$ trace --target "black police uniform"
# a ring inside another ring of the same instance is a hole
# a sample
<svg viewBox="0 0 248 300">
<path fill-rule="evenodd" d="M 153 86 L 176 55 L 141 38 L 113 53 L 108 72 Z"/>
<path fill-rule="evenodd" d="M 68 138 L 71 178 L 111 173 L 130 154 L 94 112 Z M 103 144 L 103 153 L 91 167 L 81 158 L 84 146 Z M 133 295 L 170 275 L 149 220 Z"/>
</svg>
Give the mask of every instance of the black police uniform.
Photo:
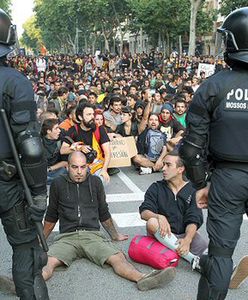
<svg viewBox="0 0 248 300">
<path fill-rule="evenodd" d="M 17 294 L 22 300 L 39 299 L 49 299 L 46 286 L 41 274 L 42 267 L 46 264 L 47 256 L 39 245 L 36 229 L 33 222 L 29 220 L 29 216 L 22 186 L 20 179 L 16 173 L 13 157 L 8 139 L 2 120 L 0 118 L 0 134 L 1 138 L 0 149 L 0 191 L 1 195 L 0 204 L 0 217 L 8 240 L 13 250 L 13 265 L 12 272 Z M 40 151 L 35 154 L 32 150 L 39 147 L 38 133 L 34 127 L 36 116 L 36 108 L 32 86 L 30 82 L 20 73 L 14 69 L 4 66 L 4 60 L 0 58 L 0 108 L 5 108 L 18 150 L 22 152 L 22 157 L 21 162 L 27 178 L 27 182 L 35 199 L 35 196 L 46 193 L 46 164 Z"/>
<path fill-rule="evenodd" d="M 248 69 L 235 69 L 221 71 L 204 82 L 197 91 L 187 114 L 187 133 L 184 141 L 180 149 L 180 154 L 186 162 L 187 175 L 192 179 L 197 190 L 206 186 L 205 177 L 205 167 L 206 163 L 200 149 L 208 146 L 208 150 L 214 163 L 214 170 L 211 177 L 211 184 L 209 193 L 207 229 L 210 241 L 208 258 L 202 259 L 202 263 L 205 274 L 201 277 L 198 293 L 198 299 L 224 299 L 227 293 L 233 267 L 232 255 L 240 235 L 240 228 L 248 197 L 248 129 L 247 125 L 248 119 Z M 194 145 L 199 151 L 192 155 L 188 155 L 187 147 Z M 197 168 L 202 164 L 202 172 Z M 193 161 L 197 156 L 198 162 Z M 191 161 L 187 159 L 191 156 Z"/>
</svg>

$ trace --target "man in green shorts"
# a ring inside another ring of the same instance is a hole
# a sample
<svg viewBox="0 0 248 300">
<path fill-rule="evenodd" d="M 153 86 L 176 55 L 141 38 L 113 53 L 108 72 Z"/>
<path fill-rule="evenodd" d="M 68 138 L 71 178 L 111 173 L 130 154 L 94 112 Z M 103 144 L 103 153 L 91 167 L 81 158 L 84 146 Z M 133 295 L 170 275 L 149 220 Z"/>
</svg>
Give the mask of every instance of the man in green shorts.
<svg viewBox="0 0 248 300">
<path fill-rule="evenodd" d="M 96 176 L 89 174 L 85 156 L 82 152 L 76 151 L 69 155 L 68 162 L 68 174 L 57 177 L 52 183 L 50 189 L 49 204 L 45 218 L 44 229 L 46 239 L 53 229 L 58 219 L 60 223 L 60 234 L 56 238 L 48 253 L 48 263 L 43 269 L 43 276 L 45 280 L 49 279 L 52 275 L 55 268 L 64 265 L 68 267 L 75 260 L 79 258 L 87 258 L 91 261 L 100 266 L 106 264 L 111 265 L 114 271 L 120 276 L 136 283 L 139 290 L 148 290 L 162 286 L 170 282 L 175 276 L 175 268 L 170 268 L 160 271 L 153 271 L 148 274 L 144 274 L 135 269 L 126 259 L 124 254 L 110 241 L 100 232 L 99 220 L 113 241 L 122 241 L 128 239 L 129 236 L 119 233 L 116 229 L 108 209 L 105 192 L 101 180 Z"/>
</svg>

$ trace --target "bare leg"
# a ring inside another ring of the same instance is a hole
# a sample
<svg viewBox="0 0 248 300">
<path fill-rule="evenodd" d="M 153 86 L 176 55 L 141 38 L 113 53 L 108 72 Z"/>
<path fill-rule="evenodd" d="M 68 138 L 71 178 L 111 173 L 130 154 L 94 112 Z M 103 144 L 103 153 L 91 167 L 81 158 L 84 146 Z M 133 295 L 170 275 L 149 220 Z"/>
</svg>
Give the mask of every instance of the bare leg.
<svg viewBox="0 0 248 300">
<path fill-rule="evenodd" d="M 120 252 L 120 253 L 110 256 L 106 262 L 107 264 L 111 265 L 115 273 L 122 277 L 127 279 L 131 281 L 138 282 L 145 274 L 142 273 L 137 270 L 136 270 L 134 266 L 128 262 L 123 253 Z"/>
<path fill-rule="evenodd" d="M 63 265 L 63 262 L 54 257 L 48 257 L 48 261 L 46 266 L 43 267 L 42 271 L 42 275 L 45 281 L 51 278 L 53 274 L 55 268 L 59 266 Z"/>
<path fill-rule="evenodd" d="M 176 273 L 174 268 L 168 268 L 164 270 L 154 270 L 148 274 L 144 274 L 135 269 L 133 265 L 128 262 L 123 254 L 124 253 L 119 253 L 109 257 L 109 258 L 106 262 L 112 266 L 116 274 L 131 281 L 137 282 L 137 288 L 144 291 L 163 286 L 167 284 L 174 279 Z"/>
<path fill-rule="evenodd" d="M 154 163 L 149 160 L 149 159 L 144 156 L 140 154 L 137 154 L 137 155 L 132 158 L 132 159 L 135 165 L 136 164 L 138 166 L 147 167 L 151 167 L 151 169 L 154 165 Z"/>
</svg>

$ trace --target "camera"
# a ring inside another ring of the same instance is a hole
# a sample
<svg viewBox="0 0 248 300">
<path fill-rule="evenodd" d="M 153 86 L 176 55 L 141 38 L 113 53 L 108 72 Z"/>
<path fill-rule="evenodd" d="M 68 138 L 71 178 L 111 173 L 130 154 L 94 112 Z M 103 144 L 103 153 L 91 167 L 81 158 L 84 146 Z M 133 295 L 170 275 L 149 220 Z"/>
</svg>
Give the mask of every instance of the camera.
<svg viewBox="0 0 248 300">
<path fill-rule="evenodd" d="M 94 163 L 93 162 L 97 156 L 97 151 L 93 149 L 90 151 L 91 152 L 85 154 L 87 163 L 92 164 L 90 163 Z"/>
</svg>

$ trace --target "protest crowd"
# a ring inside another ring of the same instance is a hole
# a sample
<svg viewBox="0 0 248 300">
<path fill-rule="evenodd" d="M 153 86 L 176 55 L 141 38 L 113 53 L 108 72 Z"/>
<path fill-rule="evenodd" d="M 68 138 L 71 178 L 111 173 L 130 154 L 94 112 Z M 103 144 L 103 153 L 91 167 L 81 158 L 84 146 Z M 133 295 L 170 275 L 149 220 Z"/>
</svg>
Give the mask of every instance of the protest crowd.
<svg viewBox="0 0 248 300">
<path fill-rule="evenodd" d="M 84 257 L 101 266 L 108 263 L 118 275 L 136 283 L 139 290 L 149 290 L 168 283 L 175 277 L 175 267 L 180 256 L 190 263 L 192 269 L 201 272 L 199 261 L 201 255 L 207 254 L 208 240 L 200 235 L 198 230 L 203 223 L 202 211 L 196 205 L 193 186 L 185 176 L 185 168 L 178 152 L 179 147 L 187 128 L 186 115 L 194 94 L 207 77 L 228 67 L 223 60 L 212 57 L 196 57 L 180 56 L 174 51 L 168 59 L 161 53 L 153 51 L 148 54 L 144 53 L 131 55 L 127 53 L 120 56 L 108 54 L 86 55 L 54 55 L 33 57 L 17 56 L 8 60 L 8 65 L 23 73 L 32 83 L 37 107 L 37 118 L 41 137 L 47 162 L 47 184 L 49 188 L 49 202 L 44 223 L 44 236 L 48 237 L 58 220 L 60 221 L 60 233 L 54 244 L 49 248 L 47 265 L 43 269 L 43 277 L 46 281 L 52 276 L 55 268 L 62 265 L 69 266 L 77 258 Z M 129 263 L 123 254 L 111 243 L 106 246 L 106 238 L 99 231 L 99 221 L 113 241 L 123 241 L 129 237 L 118 232 L 109 212 L 104 189 L 107 184 L 111 187 L 110 177 L 120 172 L 121 166 L 109 167 L 111 159 L 111 143 L 125 137 L 132 137 L 137 149 L 136 153 L 132 158 L 132 164 L 138 175 L 148 175 L 155 172 L 163 172 L 163 180 L 152 184 L 146 191 L 144 201 L 140 207 L 140 217 L 147 222 L 147 235 L 139 238 L 145 242 L 152 242 L 155 247 L 169 247 L 170 265 L 158 265 L 155 254 L 142 261 L 137 255 L 141 249 L 131 249 L 131 241 L 129 255 L 135 260 L 163 270 L 153 271 L 147 274 L 142 274 Z M 79 198 L 77 203 L 71 203 L 71 197 Z M 77 251 L 73 254 L 74 248 L 81 249 L 82 253 Z M 78 212 L 75 216 L 75 205 L 78 205 Z M 93 203 L 98 203 L 97 208 L 93 208 Z M 82 244 L 77 239 L 81 236 Z M 176 204 L 174 196 L 179 200 Z M 94 209 L 98 209 L 97 217 Z M 98 249 L 95 254 L 93 248 Z"/>
<path fill-rule="evenodd" d="M 215 67 L 215 73 L 226 67 L 224 60 L 216 60 L 212 57 L 180 57 L 174 51 L 169 58 L 164 58 L 162 53 L 153 51 L 148 54 L 144 53 L 131 55 L 125 54 L 121 57 L 114 55 L 77 55 L 73 56 L 65 55 L 57 55 L 32 57 L 18 56 L 11 59 L 8 64 L 26 75 L 32 83 L 38 110 L 37 115 L 41 129 L 41 133 L 48 160 L 48 183 L 55 177 L 64 171 L 68 154 L 74 150 L 79 150 L 81 144 L 79 115 L 85 105 L 91 104 L 94 113 L 94 122 L 100 130 L 97 138 L 100 145 L 119 137 L 133 136 L 137 144 L 138 153 L 132 160 L 140 175 L 161 171 L 165 155 L 178 145 L 186 128 L 185 116 L 189 105 L 196 90 L 209 74 L 206 74 L 208 70 L 198 70 L 199 64 Z M 109 176 L 118 172 L 118 168 L 108 168 L 110 154 L 108 148 L 100 146 L 97 156 L 98 162 L 94 164 L 91 174 L 103 168 L 103 179 L 108 182 Z M 84 153 L 90 152 L 90 148 L 97 151 L 96 146 L 88 145 L 88 150 L 84 149 Z M 48 120 L 56 118 L 57 123 Z M 210 68 L 212 74 L 214 69 Z"/>
</svg>

